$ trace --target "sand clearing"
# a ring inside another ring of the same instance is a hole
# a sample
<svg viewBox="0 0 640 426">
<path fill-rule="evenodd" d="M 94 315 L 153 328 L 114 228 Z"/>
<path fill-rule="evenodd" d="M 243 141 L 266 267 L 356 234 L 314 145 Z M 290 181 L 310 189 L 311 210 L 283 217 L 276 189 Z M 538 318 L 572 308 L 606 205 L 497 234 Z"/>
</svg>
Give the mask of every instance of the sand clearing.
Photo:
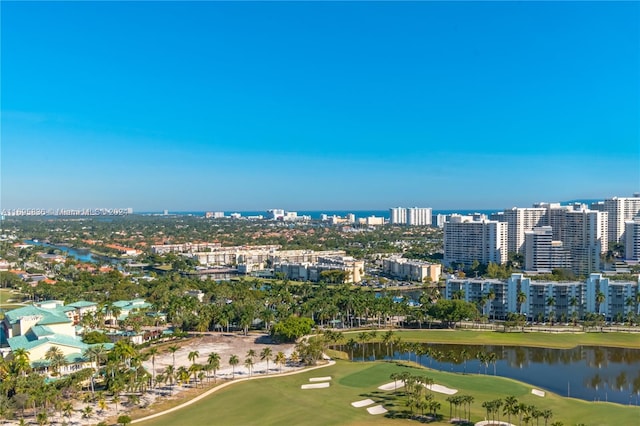
<svg viewBox="0 0 640 426">
<path fill-rule="evenodd" d="M 383 390 L 393 390 L 398 389 L 404 387 L 404 382 L 400 380 L 399 380 L 395 382 L 392 382 L 379 386 L 378 389 Z"/>
<path fill-rule="evenodd" d="M 326 377 L 321 377 L 311 378 L 310 377 L 309 382 L 320 382 L 329 381 L 333 378 L 330 376 L 324 376 Z"/>
<path fill-rule="evenodd" d="M 322 382 L 324 383 L 311 384 L 307 384 L 301 385 L 301 389 L 310 389 L 323 388 L 327 388 L 331 385 L 330 384 L 329 382 Z"/>
<path fill-rule="evenodd" d="M 426 388 L 434 392 L 443 393 L 443 394 L 452 395 L 457 393 L 459 391 L 456 389 L 448 388 L 444 386 L 436 384 L 432 384 L 434 385 L 425 385 Z"/>
<path fill-rule="evenodd" d="M 383 414 L 387 412 L 387 411 L 382 405 L 378 405 L 373 407 L 367 408 L 368 413 L 374 415 Z"/>
<path fill-rule="evenodd" d="M 545 392 L 540 390 L 534 389 L 532 389 L 531 393 L 534 395 L 541 397 L 543 397 L 545 396 Z"/>
<path fill-rule="evenodd" d="M 364 400 L 353 402 L 351 404 L 352 406 L 357 408 L 364 407 L 370 405 L 374 403 L 374 401 L 370 399 L 366 399 Z"/>
</svg>

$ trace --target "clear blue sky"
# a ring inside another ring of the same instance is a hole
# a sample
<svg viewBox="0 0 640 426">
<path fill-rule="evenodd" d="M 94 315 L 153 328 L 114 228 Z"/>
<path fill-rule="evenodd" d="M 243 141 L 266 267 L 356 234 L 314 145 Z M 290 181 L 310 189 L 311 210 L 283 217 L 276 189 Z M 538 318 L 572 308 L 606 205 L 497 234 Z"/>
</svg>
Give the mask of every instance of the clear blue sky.
<svg viewBox="0 0 640 426">
<path fill-rule="evenodd" d="M 2 208 L 35 207 L 132 207 L 136 210 L 258 210 L 277 207 L 288 209 L 384 209 L 395 205 L 432 207 L 438 209 L 528 207 L 532 202 L 630 195 L 640 189 L 640 3 L 516 2 L 417 2 L 405 3 L 247 2 L 143 3 L 123 2 L 1 2 L 1 145 Z"/>
</svg>

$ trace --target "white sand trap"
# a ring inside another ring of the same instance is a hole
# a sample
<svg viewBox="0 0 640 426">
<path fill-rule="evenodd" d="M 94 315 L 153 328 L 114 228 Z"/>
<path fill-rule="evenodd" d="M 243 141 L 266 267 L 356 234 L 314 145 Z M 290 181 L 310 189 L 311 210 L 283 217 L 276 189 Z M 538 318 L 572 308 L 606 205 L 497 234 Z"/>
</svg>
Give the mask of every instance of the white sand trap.
<svg viewBox="0 0 640 426">
<path fill-rule="evenodd" d="M 545 396 L 545 392 L 537 389 L 532 389 L 531 393 L 534 395 L 541 397 L 543 397 Z"/>
<path fill-rule="evenodd" d="M 377 415 L 386 413 L 387 411 L 382 405 L 378 405 L 373 407 L 367 408 L 367 411 L 372 415 Z"/>
<path fill-rule="evenodd" d="M 357 408 L 364 407 L 370 405 L 374 403 L 374 401 L 370 399 L 366 399 L 364 400 L 353 402 L 351 404 L 352 406 Z"/>
<path fill-rule="evenodd" d="M 301 389 L 310 389 L 323 388 L 327 388 L 331 385 L 330 384 L 329 382 L 322 382 L 324 383 L 309 384 L 305 384 L 301 386 Z"/>
<path fill-rule="evenodd" d="M 311 378 L 310 377 L 309 382 L 320 382 L 329 381 L 333 378 L 330 376 L 324 376 L 326 377 L 321 377 Z"/>
<path fill-rule="evenodd" d="M 451 395 L 455 394 L 459 391 L 458 390 L 446 387 L 441 385 L 435 384 L 431 385 L 425 385 L 426 388 L 434 392 L 442 393 L 444 394 Z"/>
<path fill-rule="evenodd" d="M 485 420 L 487 421 L 483 421 L 475 423 L 475 426 L 515 426 L 513 424 L 501 421 L 495 421 Z"/>
<path fill-rule="evenodd" d="M 400 380 L 399 380 L 395 382 L 392 382 L 379 386 L 378 389 L 387 391 L 390 390 L 400 389 L 400 388 L 404 387 L 404 382 Z"/>
</svg>

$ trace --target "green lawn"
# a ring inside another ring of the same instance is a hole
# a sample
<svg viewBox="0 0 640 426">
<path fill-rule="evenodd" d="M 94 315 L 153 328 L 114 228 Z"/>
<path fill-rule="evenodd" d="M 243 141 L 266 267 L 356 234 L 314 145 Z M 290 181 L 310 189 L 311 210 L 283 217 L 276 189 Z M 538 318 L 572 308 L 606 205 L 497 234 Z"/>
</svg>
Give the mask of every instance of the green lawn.
<svg viewBox="0 0 640 426">
<path fill-rule="evenodd" d="M 469 394 L 475 398 L 472 408 L 472 421 L 479 421 L 485 418 L 486 413 L 480 404 L 484 401 L 513 395 L 521 402 L 535 405 L 540 409 L 551 409 L 554 414 L 553 421 L 560 420 L 566 425 L 581 423 L 592 426 L 599 425 L 626 425 L 637 424 L 640 417 L 640 408 L 606 403 L 594 403 L 560 397 L 549 393 L 543 398 L 532 395 L 530 386 L 508 379 L 493 376 L 456 374 L 400 365 L 392 362 L 378 362 L 354 363 L 339 360 L 336 365 L 287 377 L 269 378 L 239 383 L 222 390 L 189 407 L 148 422 L 140 423 L 145 426 L 184 425 L 290 425 L 294 424 L 315 425 L 389 425 L 406 424 L 407 419 L 393 419 L 392 417 L 407 412 L 402 391 L 379 391 L 377 386 L 390 382 L 390 373 L 408 370 L 412 373 L 430 377 L 437 383 L 460 390 L 459 394 Z M 381 415 L 373 416 L 367 413 L 366 408 L 354 408 L 349 403 L 369 397 L 389 410 L 388 416 Z M 324 389 L 301 390 L 300 386 L 308 381 L 309 377 L 332 376 L 331 387 Z M 436 424 L 448 424 L 449 403 L 445 401 L 446 395 L 435 394 L 442 405 L 440 413 L 444 415 L 444 421 Z M 512 423 L 517 424 L 517 420 L 512 419 Z"/>
<path fill-rule="evenodd" d="M 523 333 L 517 332 L 506 333 L 493 331 L 447 330 L 413 330 L 409 331 L 394 331 L 395 335 L 406 341 L 433 343 L 463 344 L 476 345 L 506 345 L 557 348 L 570 348 L 578 346 L 598 346 L 640 348 L 640 334 L 634 333 L 552 333 L 530 332 Z M 352 338 L 358 341 L 358 332 L 344 333 L 345 340 Z M 385 331 L 379 330 L 376 340 L 381 340 Z"/>
</svg>

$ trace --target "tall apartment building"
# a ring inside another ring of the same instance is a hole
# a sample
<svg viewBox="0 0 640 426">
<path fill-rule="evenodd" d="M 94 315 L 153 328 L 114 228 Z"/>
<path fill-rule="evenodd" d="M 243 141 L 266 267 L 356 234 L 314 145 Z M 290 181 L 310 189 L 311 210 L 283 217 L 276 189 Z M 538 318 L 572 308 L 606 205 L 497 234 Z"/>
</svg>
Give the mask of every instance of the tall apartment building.
<svg viewBox="0 0 640 426">
<path fill-rule="evenodd" d="M 546 219 L 547 209 L 543 208 L 515 208 L 505 210 L 501 216 L 501 221 L 508 223 L 508 244 L 507 248 L 509 253 L 520 253 L 523 251 L 525 242 L 525 232 L 546 224 Z"/>
<path fill-rule="evenodd" d="M 572 264 L 571 270 L 576 274 L 583 275 L 599 271 L 602 269 L 601 254 L 606 253 L 608 248 L 608 235 L 607 231 L 608 223 L 608 215 L 606 212 L 584 209 L 579 210 L 565 212 L 565 217 L 566 223 L 561 236 L 561 240 L 571 256 Z"/>
<path fill-rule="evenodd" d="M 553 228 L 547 225 L 542 227 L 537 227 L 530 231 L 525 231 L 524 258 L 524 269 L 528 271 L 549 272 L 556 268 L 567 269 L 571 269 L 571 259 L 570 254 L 561 241 L 553 241 Z"/>
<path fill-rule="evenodd" d="M 621 197 L 614 197 L 591 205 L 591 209 L 608 212 L 608 240 L 611 242 L 624 242 L 625 222 L 631 220 L 635 217 L 640 215 L 640 198 L 639 194 L 633 194 L 636 196 L 627 198 Z"/>
<path fill-rule="evenodd" d="M 625 259 L 632 261 L 640 262 L 640 215 L 632 220 L 625 222 Z"/>
<path fill-rule="evenodd" d="M 407 209 L 402 207 L 396 207 L 390 209 L 390 223 L 393 224 L 406 224 L 407 222 Z"/>
<path fill-rule="evenodd" d="M 410 208 L 397 207 L 390 209 L 390 224 L 405 224 L 413 226 L 430 226 L 432 223 L 432 208 L 420 208 L 416 207 Z"/>
<path fill-rule="evenodd" d="M 462 263 L 469 266 L 476 260 L 483 264 L 493 263 L 500 264 L 504 263 L 508 260 L 507 241 L 507 223 L 487 220 L 473 220 L 471 216 L 452 215 L 444 225 L 444 262 L 446 266 L 452 263 Z"/>
</svg>

